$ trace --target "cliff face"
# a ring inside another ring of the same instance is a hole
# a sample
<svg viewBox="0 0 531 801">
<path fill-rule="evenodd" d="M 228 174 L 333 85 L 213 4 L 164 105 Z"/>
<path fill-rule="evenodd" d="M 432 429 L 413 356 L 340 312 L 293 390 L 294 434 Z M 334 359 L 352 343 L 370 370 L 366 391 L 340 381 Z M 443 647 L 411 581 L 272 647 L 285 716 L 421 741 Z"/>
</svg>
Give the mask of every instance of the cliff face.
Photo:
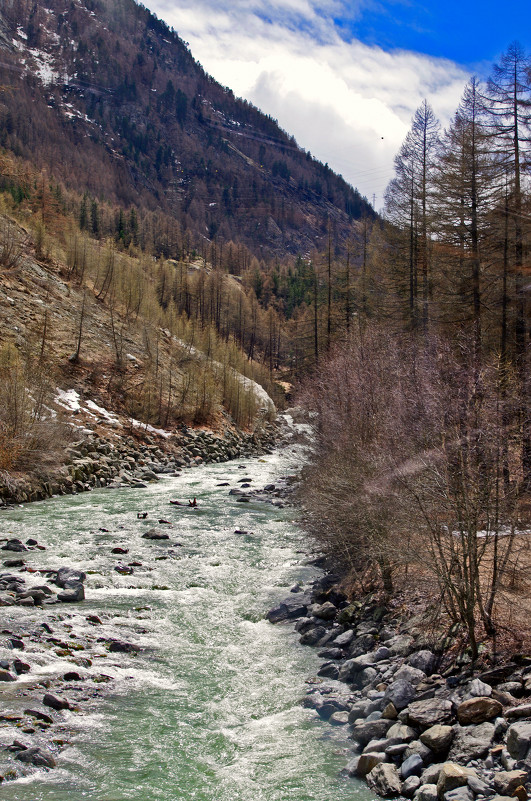
<svg viewBox="0 0 531 801">
<path fill-rule="evenodd" d="M 340 235 L 351 220 L 373 211 L 355 189 L 296 145 L 295 140 L 279 128 L 278 124 L 207 75 L 175 32 L 133 0 L 49 0 L 45 6 L 12 0 L 0 16 L 0 84 L 3 88 L 0 111 L 0 146 L 40 168 L 45 167 L 67 186 L 122 205 L 160 209 L 178 221 L 183 228 L 206 240 L 242 241 L 257 255 L 305 252 L 319 245 L 330 217 Z"/>
</svg>

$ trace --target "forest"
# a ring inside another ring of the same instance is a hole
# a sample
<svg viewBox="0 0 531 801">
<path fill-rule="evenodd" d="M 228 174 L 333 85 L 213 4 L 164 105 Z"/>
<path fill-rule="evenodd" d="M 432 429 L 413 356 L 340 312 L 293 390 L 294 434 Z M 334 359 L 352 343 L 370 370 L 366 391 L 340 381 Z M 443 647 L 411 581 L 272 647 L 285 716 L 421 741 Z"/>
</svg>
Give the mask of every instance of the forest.
<svg viewBox="0 0 531 801">
<path fill-rule="evenodd" d="M 510 633 L 521 646 L 527 609 L 517 610 L 513 593 L 525 593 L 529 576 L 529 548 L 525 532 L 530 517 L 531 453 L 529 270 L 530 195 L 529 188 L 531 61 L 521 47 L 513 42 L 485 82 L 472 77 L 450 125 L 443 131 L 427 100 L 416 111 L 408 134 L 395 159 L 395 174 L 386 191 L 384 219 L 371 223 L 369 236 L 363 238 L 352 284 L 343 276 L 342 311 L 331 301 L 339 320 L 351 311 L 340 341 L 328 348 L 328 310 L 326 293 L 321 300 L 322 321 L 313 356 L 318 368 L 302 389 L 302 400 L 318 414 L 318 444 L 301 495 L 307 510 L 307 526 L 351 575 L 354 585 L 397 590 L 407 581 L 434 599 L 434 621 L 444 612 L 450 625 L 457 625 L 473 659 L 483 638 L 502 638 Z"/>
</svg>

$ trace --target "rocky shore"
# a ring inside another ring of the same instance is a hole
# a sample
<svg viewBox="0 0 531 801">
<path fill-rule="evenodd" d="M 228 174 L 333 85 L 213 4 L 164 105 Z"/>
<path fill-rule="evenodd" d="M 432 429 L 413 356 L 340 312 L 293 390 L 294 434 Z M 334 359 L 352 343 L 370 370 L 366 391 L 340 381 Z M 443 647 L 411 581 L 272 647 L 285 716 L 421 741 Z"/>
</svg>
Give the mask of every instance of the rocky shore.
<svg viewBox="0 0 531 801">
<path fill-rule="evenodd" d="M 434 644 L 424 633 L 419 619 L 402 619 L 371 596 L 352 605 L 335 586 L 338 577 L 326 576 L 305 593 L 294 587 L 291 596 L 267 614 L 271 623 L 294 622 L 301 644 L 318 648 L 323 663 L 303 703 L 332 725 L 345 727 L 345 734 L 352 742 L 352 756 L 344 770 L 347 776 L 364 778 L 374 793 L 385 798 L 402 797 L 419 801 L 500 801 L 511 798 L 525 801 L 531 788 L 531 658 L 517 655 L 509 662 L 478 671 L 465 659 L 449 661 L 446 641 Z"/>
<path fill-rule="evenodd" d="M 37 501 L 54 496 L 88 491 L 95 488 L 143 487 L 148 482 L 157 480 L 160 475 L 171 475 L 183 468 L 203 463 L 222 462 L 269 452 L 275 443 L 278 431 L 277 425 L 263 420 L 252 433 L 227 428 L 223 433 L 188 428 L 166 437 L 140 432 L 137 436 L 122 437 L 111 431 L 105 434 L 90 432 L 66 448 L 64 462 L 55 469 L 52 474 L 40 477 L 18 477 L 0 475 L 0 508 L 15 504 Z"/>
</svg>

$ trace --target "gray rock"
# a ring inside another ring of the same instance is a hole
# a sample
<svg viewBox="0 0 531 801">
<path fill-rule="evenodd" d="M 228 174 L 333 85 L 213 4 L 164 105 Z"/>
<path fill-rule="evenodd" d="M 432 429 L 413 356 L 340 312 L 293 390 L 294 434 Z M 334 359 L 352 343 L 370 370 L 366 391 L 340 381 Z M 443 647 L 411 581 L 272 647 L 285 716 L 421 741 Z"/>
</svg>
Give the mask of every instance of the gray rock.
<svg viewBox="0 0 531 801">
<path fill-rule="evenodd" d="M 356 756 L 350 760 L 342 771 L 342 774 L 350 777 L 354 777 L 357 773 L 357 768 L 359 761 L 360 757 Z"/>
<path fill-rule="evenodd" d="M 495 790 L 501 795 L 512 796 L 517 787 L 526 784 L 529 778 L 529 774 L 528 771 L 522 770 L 514 770 L 510 771 L 503 771 L 499 772 L 494 775 L 493 784 Z"/>
<path fill-rule="evenodd" d="M 427 784 L 436 785 L 442 768 L 444 763 L 436 763 L 426 767 L 421 776 L 421 784 Z"/>
<path fill-rule="evenodd" d="M 413 755 L 418 755 L 422 760 L 424 765 L 430 764 L 433 760 L 434 753 L 419 740 L 412 740 L 404 753 L 404 757 L 407 758 Z"/>
<path fill-rule="evenodd" d="M 371 634 L 365 634 L 358 637 L 352 641 L 348 649 L 349 658 L 355 658 L 364 654 L 372 650 L 376 642 L 375 637 Z"/>
<path fill-rule="evenodd" d="M 141 647 L 132 643 L 127 642 L 123 641 L 117 641 L 115 640 L 110 643 L 109 652 L 114 653 L 114 652 L 125 653 L 136 653 L 141 651 Z"/>
<path fill-rule="evenodd" d="M 330 716 L 329 721 L 330 725 L 340 726 L 347 725 L 348 721 L 349 713 L 346 711 L 336 711 Z"/>
<path fill-rule="evenodd" d="M 318 656 L 327 660 L 338 660 L 343 657 L 343 653 L 342 649 L 333 647 L 331 648 L 325 648 L 318 652 Z"/>
<path fill-rule="evenodd" d="M 315 606 L 312 610 L 312 614 L 316 617 L 328 621 L 334 619 L 337 614 L 337 609 L 335 605 L 328 601 L 323 604 Z"/>
<path fill-rule="evenodd" d="M 83 583 L 86 579 L 86 575 L 83 571 L 71 568 L 63 567 L 57 571 L 57 575 L 54 583 L 61 587 L 65 587 L 67 582 Z"/>
<path fill-rule="evenodd" d="M 277 623 L 286 620 L 301 618 L 307 614 L 308 605 L 308 601 L 307 597 L 302 597 L 299 595 L 288 597 L 278 606 L 270 610 L 267 615 L 267 619 L 272 623 Z"/>
<path fill-rule="evenodd" d="M 468 786 L 462 786 L 444 793 L 444 801 L 474 801 L 474 796 L 472 792 Z"/>
<path fill-rule="evenodd" d="M 414 798 L 415 801 L 437 801 L 437 788 L 436 784 L 430 783 L 423 783 L 415 793 Z"/>
<path fill-rule="evenodd" d="M 416 696 L 416 692 L 414 687 L 409 680 L 403 679 L 396 679 L 390 684 L 385 692 L 385 698 L 388 703 L 392 703 L 397 711 L 400 711 L 408 706 L 413 701 Z"/>
<path fill-rule="evenodd" d="M 382 797 L 394 797 L 401 794 L 402 784 L 397 769 L 393 764 L 381 763 L 372 769 L 367 775 L 367 785 Z"/>
<path fill-rule="evenodd" d="M 364 752 L 359 758 L 356 769 L 356 773 L 358 776 L 365 777 L 373 768 L 382 763 L 386 763 L 388 760 L 385 753 L 382 751 L 377 752 Z"/>
<path fill-rule="evenodd" d="M 529 751 L 531 744 L 531 721 L 521 721 L 513 724 L 509 727 L 507 734 L 507 749 L 510 755 L 513 759 L 520 760 L 525 759 Z"/>
<path fill-rule="evenodd" d="M 531 704 L 521 704 L 523 705 L 510 707 L 504 711 L 504 716 L 508 719 L 513 720 L 521 718 L 527 718 L 531 717 Z"/>
<path fill-rule="evenodd" d="M 469 698 L 478 697 L 490 697 L 492 694 L 492 687 L 488 684 L 477 678 L 470 682 L 466 689 L 465 696 L 464 694 L 463 701 Z"/>
<path fill-rule="evenodd" d="M 387 736 L 390 738 L 396 738 L 403 742 L 410 742 L 416 739 L 417 735 L 416 731 L 412 728 L 400 722 L 396 722 L 388 729 Z"/>
<path fill-rule="evenodd" d="M 70 702 L 67 699 L 61 698 L 49 693 L 46 693 L 43 698 L 43 705 L 54 709 L 58 711 L 71 708 Z"/>
<path fill-rule="evenodd" d="M 436 724 L 425 731 L 420 735 L 420 741 L 434 752 L 439 753 L 445 752 L 449 749 L 453 739 L 454 733 L 452 726 Z"/>
<path fill-rule="evenodd" d="M 318 644 L 322 639 L 326 633 L 326 629 L 322 626 L 315 626 L 315 627 L 306 632 L 300 637 L 299 642 L 303 645 L 313 646 Z"/>
<path fill-rule="evenodd" d="M 436 698 L 425 700 L 412 702 L 407 709 L 408 722 L 412 725 L 425 729 L 437 724 L 445 724 L 453 720 L 453 713 L 452 704 L 449 700 Z"/>
<path fill-rule="evenodd" d="M 335 679 L 337 679 L 339 675 L 339 669 L 337 665 L 333 662 L 327 662 L 322 665 L 317 674 L 320 677 Z"/>
<path fill-rule="evenodd" d="M 357 681 L 358 686 L 362 688 L 368 687 L 374 683 L 378 675 L 378 673 L 376 669 L 370 666 L 365 668 L 362 672 L 358 674 Z"/>
<path fill-rule="evenodd" d="M 0 682 L 12 682 L 16 681 L 16 677 L 7 670 L 3 669 L 0 669 Z"/>
<path fill-rule="evenodd" d="M 84 584 L 72 581 L 68 581 L 65 585 L 65 589 L 57 594 L 57 597 L 59 601 L 70 603 L 83 601 L 85 598 Z"/>
<path fill-rule="evenodd" d="M 411 776 L 420 776 L 424 766 L 422 758 L 417 754 L 413 754 L 407 757 L 403 762 L 400 769 L 401 776 L 405 780 Z"/>
<path fill-rule="evenodd" d="M 351 628 L 334 638 L 333 645 L 340 648 L 344 648 L 348 646 L 352 641 L 354 637 L 354 632 Z"/>
<path fill-rule="evenodd" d="M 15 759 L 28 764 L 32 764 L 39 767 L 44 767 L 50 769 L 55 767 L 56 763 L 54 758 L 50 752 L 40 747 L 31 747 L 21 751 L 16 755 Z"/>
<path fill-rule="evenodd" d="M 494 733 L 494 724 L 487 722 L 474 726 L 462 726 L 458 725 L 454 727 L 454 739 L 448 756 L 449 760 L 467 763 L 475 759 L 480 759 L 486 756 L 492 744 Z"/>
<path fill-rule="evenodd" d="M 415 686 L 426 679 L 426 674 L 421 670 L 413 666 L 405 664 L 395 673 L 394 678 L 395 681 L 404 680 Z"/>
<path fill-rule="evenodd" d="M 359 723 L 354 725 L 353 731 L 351 737 L 363 748 L 368 744 L 370 740 L 383 738 L 386 736 L 392 722 L 382 719 L 378 720 Z"/>
<path fill-rule="evenodd" d="M 393 656 L 406 656 L 411 653 L 414 642 L 413 638 L 408 635 L 397 635 L 386 641 L 386 644 L 389 648 Z"/>
<path fill-rule="evenodd" d="M 170 538 L 168 534 L 155 528 L 151 528 L 142 535 L 142 539 L 143 538 L 150 540 L 167 540 Z"/>
<path fill-rule="evenodd" d="M 407 661 L 409 665 L 423 672 L 427 675 L 430 675 L 433 671 L 436 661 L 435 655 L 430 650 L 421 650 L 410 655 Z"/>
<path fill-rule="evenodd" d="M 412 798 L 416 791 L 420 785 L 420 780 L 418 776 L 412 775 L 403 782 L 402 787 L 401 794 L 407 798 Z"/>
<path fill-rule="evenodd" d="M 475 795 L 490 795 L 491 791 L 488 783 L 482 780 L 476 776 L 470 776 L 468 779 L 467 784 L 474 794 Z"/>
</svg>

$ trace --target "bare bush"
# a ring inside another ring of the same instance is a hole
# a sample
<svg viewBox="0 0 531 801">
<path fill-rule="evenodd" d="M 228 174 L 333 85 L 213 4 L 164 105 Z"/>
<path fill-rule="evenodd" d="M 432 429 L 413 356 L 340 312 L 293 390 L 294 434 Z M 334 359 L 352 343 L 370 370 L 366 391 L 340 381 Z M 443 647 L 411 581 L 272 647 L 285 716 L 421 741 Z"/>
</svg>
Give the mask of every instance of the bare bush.
<svg viewBox="0 0 531 801">
<path fill-rule="evenodd" d="M 495 606 L 500 590 L 516 567 L 516 527 L 520 483 L 504 481 L 504 443 L 511 440 L 506 411 L 501 412 L 499 371 L 496 364 L 479 367 L 465 346 L 457 354 L 448 344 L 434 338 L 426 343 L 408 335 L 394 336 L 384 330 L 367 330 L 338 350 L 304 391 L 304 401 L 319 413 L 318 440 L 314 458 L 306 473 L 302 496 L 310 529 L 332 554 L 362 578 L 378 570 L 385 589 L 392 590 L 393 574 L 430 575 L 438 587 L 439 600 L 451 620 L 463 625 L 473 655 L 477 655 L 477 633 L 479 623 L 488 636 L 496 634 Z M 517 464 L 518 441 L 513 437 L 514 460 Z"/>
</svg>

